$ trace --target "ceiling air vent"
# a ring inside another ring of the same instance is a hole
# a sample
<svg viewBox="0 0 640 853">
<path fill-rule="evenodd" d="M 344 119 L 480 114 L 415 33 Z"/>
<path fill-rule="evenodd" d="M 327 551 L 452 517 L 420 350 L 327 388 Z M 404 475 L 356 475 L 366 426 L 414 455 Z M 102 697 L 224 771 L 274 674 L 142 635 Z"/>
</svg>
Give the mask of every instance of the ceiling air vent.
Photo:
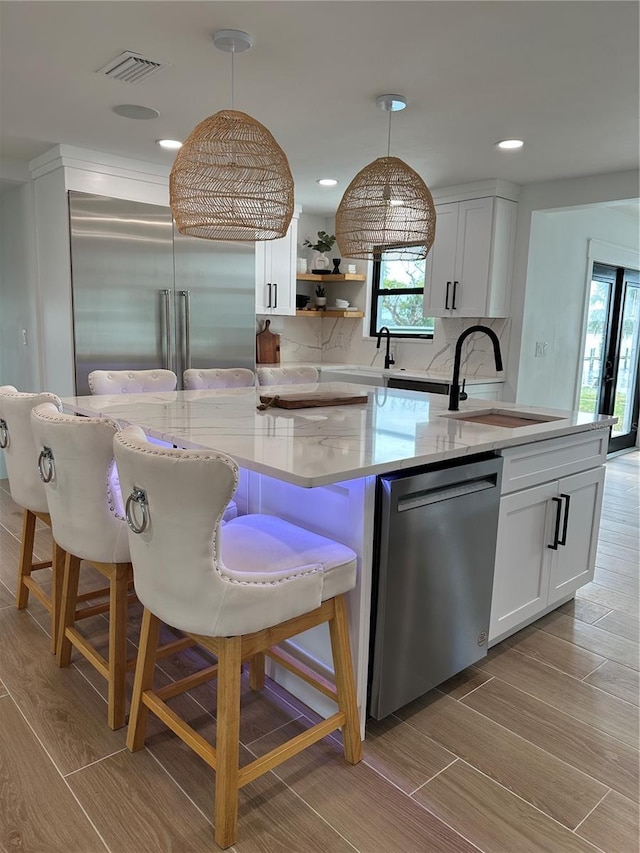
<svg viewBox="0 0 640 853">
<path fill-rule="evenodd" d="M 126 51 L 115 59 L 95 72 L 126 83 L 138 83 L 170 65 L 170 62 L 153 60 L 131 51 Z"/>
</svg>

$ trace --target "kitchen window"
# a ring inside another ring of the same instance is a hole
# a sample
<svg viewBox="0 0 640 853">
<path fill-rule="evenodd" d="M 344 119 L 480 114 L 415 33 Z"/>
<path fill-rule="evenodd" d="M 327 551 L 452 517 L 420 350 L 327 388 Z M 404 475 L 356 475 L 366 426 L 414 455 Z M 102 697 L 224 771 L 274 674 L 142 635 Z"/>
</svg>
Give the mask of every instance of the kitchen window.
<svg viewBox="0 0 640 853">
<path fill-rule="evenodd" d="M 425 272 L 425 260 L 393 260 L 385 257 L 385 253 L 374 255 L 372 282 L 372 302 L 370 334 L 376 337 L 380 328 L 387 326 L 392 337 L 431 339 L 434 335 L 434 318 L 424 316 L 423 307 Z"/>
</svg>

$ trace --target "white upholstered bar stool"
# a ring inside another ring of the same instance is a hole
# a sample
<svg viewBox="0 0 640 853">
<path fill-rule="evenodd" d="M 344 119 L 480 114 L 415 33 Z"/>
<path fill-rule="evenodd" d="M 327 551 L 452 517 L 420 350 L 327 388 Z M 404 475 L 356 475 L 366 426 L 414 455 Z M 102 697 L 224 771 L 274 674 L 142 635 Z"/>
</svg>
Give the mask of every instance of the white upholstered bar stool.
<svg viewBox="0 0 640 853">
<path fill-rule="evenodd" d="M 102 395 L 124 393 L 132 393 L 174 391 L 177 386 L 177 376 L 173 371 L 164 369 L 150 369 L 146 370 L 95 370 L 88 374 L 88 381 L 90 390 L 92 395 Z"/>
<path fill-rule="evenodd" d="M 10 490 L 13 499 L 23 510 L 23 521 L 19 563 L 16 602 L 18 609 L 26 608 L 31 591 L 49 612 L 51 620 L 51 651 L 56 651 L 58 616 L 64 559 L 64 552 L 54 540 L 52 560 L 35 563 L 33 554 L 36 523 L 37 518 L 51 527 L 51 520 L 44 486 L 38 474 L 37 465 L 38 454 L 32 433 L 30 417 L 33 408 L 43 403 L 50 403 L 55 410 L 61 407 L 60 399 L 52 393 L 31 393 L 19 392 L 13 385 L 0 386 L 0 446 L 4 451 Z M 52 567 L 51 593 L 31 575 L 35 570 Z"/>
<path fill-rule="evenodd" d="M 221 527 L 220 522 L 226 504 L 238 483 L 238 467 L 232 459 L 220 453 L 160 448 L 147 442 L 139 427 L 128 427 L 116 435 L 114 445 L 126 507 L 135 586 L 144 610 L 127 740 L 131 752 L 143 747 L 149 709 L 215 770 L 215 840 L 223 849 L 236 842 L 238 789 L 338 728 L 343 730 L 345 760 L 355 765 L 362 757 L 362 747 L 349 642 L 345 594 L 356 585 L 356 555 L 350 548 L 270 515 L 245 515 Z M 250 687 L 260 689 L 264 680 L 264 654 L 272 657 L 335 700 L 338 712 L 243 767 L 239 767 L 239 735 L 241 663 L 251 662 Z M 152 689 L 160 620 L 182 631 L 217 656 L 217 665 L 163 688 Z M 215 676 L 218 680 L 215 749 L 166 704 L 166 700 Z M 335 688 L 275 646 L 284 640 L 327 621 L 329 625 L 336 682 Z"/>
<path fill-rule="evenodd" d="M 58 666 L 70 664 L 72 645 L 108 680 L 108 725 L 114 730 L 125 724 L 126 636 L 128 585 L 132 574 L 126 525 L 119 491 L 114 484 L 113 437 L 119 427 L 110 419 L 81 417 L 61 413 L 49 402 L 35 408 L 31 415 L 33 433 L 39 455 L 38 465 L 44 481 L 55 541 L 67 551 L 64 574 L 57 649 Z M 86 560 L 109 581 L 109 602 L 90 609 L 91 615 L 109 610 L 109 651 L 107 660 L 75 626 L 81 560 Z"/>
<path fill-rule="evenodd" d="M 246 368 L 211 368 L 205 369 L 191 368 L 185 370 L 183 374 L 183 382 L 185 390 L 200 390 L 245 387 L 251 387 L 255 386 L 256 379 L 253 371 Z"/>
<path fill-rule="evenodd" d="M 319 378 L 319 372 L 314 366 L 290 366 L 277 368 L 267 367 L 257 367 L 258 382 L 260 386 L 282 385 L 312 383 L 317 383 Z"/>
</svg>

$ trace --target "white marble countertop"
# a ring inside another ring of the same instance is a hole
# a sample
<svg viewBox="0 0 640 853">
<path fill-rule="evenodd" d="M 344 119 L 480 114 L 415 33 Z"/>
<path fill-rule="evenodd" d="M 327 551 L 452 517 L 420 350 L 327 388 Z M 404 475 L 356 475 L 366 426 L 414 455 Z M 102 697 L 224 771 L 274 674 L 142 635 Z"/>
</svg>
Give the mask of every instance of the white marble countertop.
<svg viewBox="0 0 640 853">
<path fill-rule="evenodd" d="M 186 448 L 214 449 L 228 454 L 244 467 L 303 487 L 314 487 L 374 474 L 382 474 L 448 459 L 524 444 L 611 425 L 616 418 L 471 399 L 460 404 L 460 414 L 496 410 L 528 413 L 553 420 L 515 428 L 493 426 L 447 417 L 447 396 L 335 382 L 325 384 L 201 391 L 192 391 L 64 398 L 65 411 L 108 416 L 123 424 L 137 423 L 150 435 Z M 291 395 L 333 392 L 367 394 L 368 403 L 318 408 L 257 410 L 260 393 Z"/>
</svg>

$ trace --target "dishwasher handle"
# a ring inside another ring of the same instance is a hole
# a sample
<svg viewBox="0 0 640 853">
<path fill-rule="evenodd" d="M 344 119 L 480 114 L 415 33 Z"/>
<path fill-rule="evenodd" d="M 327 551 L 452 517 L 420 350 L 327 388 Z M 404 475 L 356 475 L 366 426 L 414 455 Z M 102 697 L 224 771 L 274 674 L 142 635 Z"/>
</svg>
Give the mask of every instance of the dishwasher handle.
<svg viewBox="0 0 640 853">
<path fill-rule="evenodd" d="M 418 508 L 490 489 L 497 487 L 497 479 L 494 475 L 489 477 L 483 477 L 472 480 L 434 488 L 417 491 L 399 498 L 397 504 L 397 512 L 402 512 Z"/>
</svg>

